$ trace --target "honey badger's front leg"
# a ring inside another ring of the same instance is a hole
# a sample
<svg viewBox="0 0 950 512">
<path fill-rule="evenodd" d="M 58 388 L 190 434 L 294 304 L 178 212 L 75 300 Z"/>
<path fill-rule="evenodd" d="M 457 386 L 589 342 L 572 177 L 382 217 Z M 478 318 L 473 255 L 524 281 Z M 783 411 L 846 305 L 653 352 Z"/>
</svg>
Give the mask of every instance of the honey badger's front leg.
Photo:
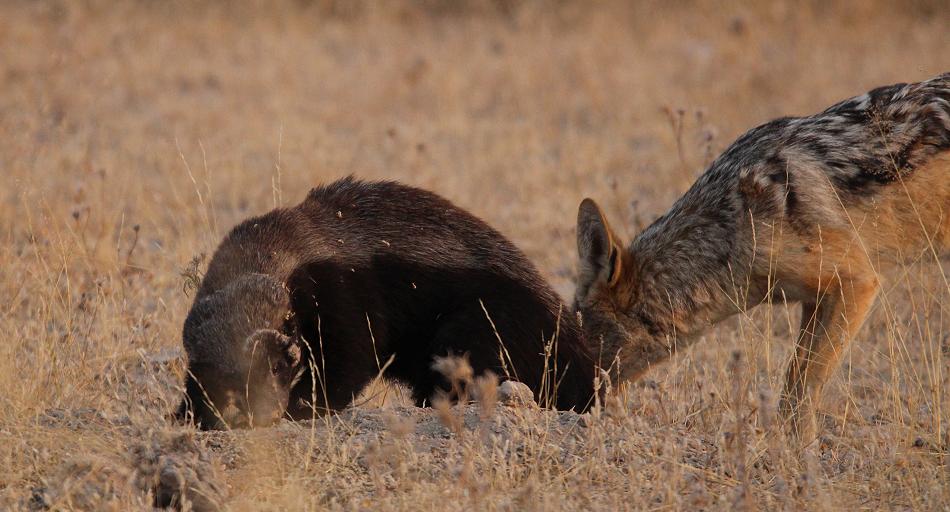
<svg viewBox="0 0 950 512">
<path fill-rule="evenodd" d="M 803 303 L 801 329 L 795 351 L 788 368 L 785 387 L 780 406 L 791 428 L 803 443 L 807 443 L 815 438 L 817 430 L 815 411 L 824 384 L 839 364 L 842 355 L 863 323 L 875 299 L 878 289 L 877 281 L 870 275 L 859 279 L 837 279 L 813 301 Z"/>
</svg>

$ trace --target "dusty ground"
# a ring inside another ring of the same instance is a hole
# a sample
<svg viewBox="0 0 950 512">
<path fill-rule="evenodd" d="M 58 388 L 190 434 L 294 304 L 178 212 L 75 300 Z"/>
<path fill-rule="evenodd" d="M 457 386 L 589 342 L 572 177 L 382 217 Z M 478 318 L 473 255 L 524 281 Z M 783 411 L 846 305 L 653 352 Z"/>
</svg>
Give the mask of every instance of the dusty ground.
<svg viewBox="0 0 950 512">
<path fill-rule="evenodd" d="M 798 312 L 779 304 L 730 321 L 591 417 L 500 406 L 490 415 L 478 404 L 452 412 L 406 408 L 399 389 L 375 389 L 359 406 L 332 418 L 248 432 L 197 433 L 164 420 L 178 397 L 180 328 L 190 302 L 186 277 L 232 225 L 250 215 L 300 200 L 309 187 L 351 173 L 368 178 L 391 178 L 432 189 L 489 221 L 523 248 L 566 297 L 573 291 L 575 207 L 584 196 L 596 197 L 629 237 L 670 205 L 714 155 L 744 130 L 778 115 L 809 113 L 877 85 L 922 79 L 950 69 L 950 10 L 942 1 L 828 3 L 556 2 L 403 0 L 383 6 L 368 2 L 227 2 L 204 7 L 172 2 L 2 2 L 0 9 L 0 285 L 0 508 L 143 509 L 172 500 L 184 484 L 193 508 L 397 510 L 722 509 L 947 509 L 950 505 L 948 457 L 948 286 L 935 267 L 909 267 L 895 277 L 826 394 L 821 441 L 803 453 L 791 448 L 771 417 Z"/>
</svg>

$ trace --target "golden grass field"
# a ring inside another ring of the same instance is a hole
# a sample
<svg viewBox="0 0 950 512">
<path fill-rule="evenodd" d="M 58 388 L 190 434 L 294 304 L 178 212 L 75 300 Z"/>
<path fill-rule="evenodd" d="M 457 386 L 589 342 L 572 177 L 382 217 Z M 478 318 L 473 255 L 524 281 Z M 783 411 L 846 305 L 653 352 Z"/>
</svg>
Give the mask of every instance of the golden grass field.
<svg viewBox="0 0 950 512">
<path fill-rule="evenodd" d="M 231 226 L 246 217 L 301 200 L 310 187 L 346 175 L 394 179 L 433 190 L 478 215 L 515 241 L 566 298 L 571 296 L 575 269 L 574 222 L 578 203 L 586 196 L 596 197 L 628 239 L 673 203 L 715 155 L 743 131 L 777 116 L 807 114 L 878 85 L 924 79 L 950 69 L 950 7 L 943 1 L 802 3 L 509 1 L 287 2 L 30 2 L 13 0 L 0 4 L 0 446 L 0 509 L 150 510 L 157 490 L 182 479 L 194 487 L 184 508 L 251 510 L 685 510 L 701 509 L 948 510 L 950 498 L 950 293 L 933 266 L 910 266 L 891 278 L 872 316 L 825 392 L 820 439 L 802 452 L 778 429 L 774 411 L 799 312 L 779 304 L 733 319 L 589 416 L 484 404 L 441 411 L 404 407 L 399 389 L 380 388 L 335 418 L 240 432 L 198 433 L 165 420 L 178 401 L 180 329 L 191 300 L 185 275 L 203 269 L 208 255 Z"/>
</svg>

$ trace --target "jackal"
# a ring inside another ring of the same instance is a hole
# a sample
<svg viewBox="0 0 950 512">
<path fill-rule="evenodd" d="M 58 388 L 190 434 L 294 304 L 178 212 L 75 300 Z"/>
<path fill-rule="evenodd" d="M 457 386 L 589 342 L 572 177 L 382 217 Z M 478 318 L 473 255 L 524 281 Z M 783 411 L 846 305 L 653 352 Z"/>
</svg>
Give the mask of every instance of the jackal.
<svg viewBox="0 0 950 512">
<path fill-rule="evenodd" d="M 813 116 L 780 118 L 750 130 L 723 152 L 671 209 L 636 237 L 626 249 L 594 201 L 586 198 L 579 207 L 577 230 L 580 265 L 574 308 L 581 313 L 583 328 L 591 343 L 602 343 L 602 358 L 616 364 L 615 370 L 622 380 L 636 379 L 650 367 L 691 343 L 704 329 L 729 316 L 770 300 L 802 302 L 801 328 L 779 406 L 802 441 L 811 439 L 816 431 L 814 408 L 823 386 L 871 308 L 879 288 L 879 278 L 889 267 L 916 259 L 937 260 L 950 249 L 950 76 L 949 72 L 924 82 L 882 87 L 841 102 Z"/>
<path fill-rule="evenodd" d="M 204 428 L 266 425 L 283 416 L 300 419 L 345 407 L 378 374 L 408 384 L 417 403 L 423 405 L 438 391 L 452 387 L 432 366 L 436 356 L 466 355 L 476 375 L 489 371 L 500 377 L 516 379 L 531 387 L 539 403 L 565 409 L 587 410 L 593 397 L 594 360 L 583 340 L 577 321 L 523 253 L 502 235 L 472 215 L 433 193 L 391 182 L 363 182 L 347 178 L 313 190 L 302 203 L 247 220 L 233 229 L 216 250 L 184 325 L 183 342 L 190 361 L 185 396 L 178 413 L 182 418 L 190 416 Z"/>
</svg>

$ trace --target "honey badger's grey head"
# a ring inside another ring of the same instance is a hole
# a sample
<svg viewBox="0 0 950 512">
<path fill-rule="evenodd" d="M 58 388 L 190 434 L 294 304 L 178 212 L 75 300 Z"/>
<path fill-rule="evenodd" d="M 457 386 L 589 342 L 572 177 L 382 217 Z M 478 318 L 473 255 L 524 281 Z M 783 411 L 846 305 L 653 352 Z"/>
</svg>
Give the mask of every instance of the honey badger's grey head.
<svg viewBox="0 0 950 512">
<path fill-rule="evenodd" d="M 186 319 L 183 331 L 183 341 L 189 360 L 185 397 L 178 411 L 179 419 L 186 419 L 190 415 L 201 428 L 209 429 L 251 427 L 271 424 L 282 416 L 286 408 L 290 390 L 301 372 L 301 349 L 295 337 L 287 329 L 290 308 L 289 295 L 285 287 L 273 277 L 262 274 L 249 274 L 231 282 L 228 286 L 196 301 Z"/>
</svg>

